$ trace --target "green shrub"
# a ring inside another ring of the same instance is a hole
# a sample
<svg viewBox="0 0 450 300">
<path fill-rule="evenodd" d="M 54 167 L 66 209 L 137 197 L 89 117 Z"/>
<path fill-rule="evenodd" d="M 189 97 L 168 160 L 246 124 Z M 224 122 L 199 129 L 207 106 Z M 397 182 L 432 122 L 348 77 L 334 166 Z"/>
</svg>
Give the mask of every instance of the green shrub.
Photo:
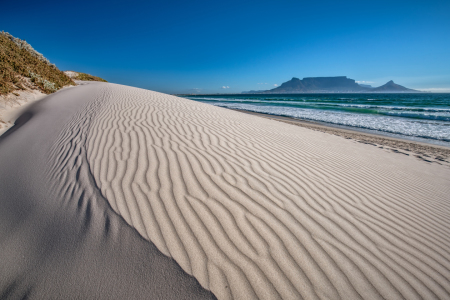
<svg viewBox="0 0 450 300">
<path fill-rule="evenodd" d="M 15 90 L 21 90 L 26 89 L 19 80 L 21 76 L 31 78 L 31 81 L 43 92 L 48 94 L 54 92 L 64 86 L 69 85 L 75 85 L 72 79 L 59 70 L 55 65 L 50 63 L 44 56 L 36 51 L 26 42 L 14 37 L 8 33 L 2 31 L 0 34 L 0 94 L 7 94 Z"/>
<path fill-rule="evenodd" d="M 107 82 L 107 81 L 99 77 L 94 76 L 89 74 L 83 73 L 76 72 L 78 73 L 76 77 L 72 78 L 76 80 L 89 81 L 94 81 Z"/>
</svg>

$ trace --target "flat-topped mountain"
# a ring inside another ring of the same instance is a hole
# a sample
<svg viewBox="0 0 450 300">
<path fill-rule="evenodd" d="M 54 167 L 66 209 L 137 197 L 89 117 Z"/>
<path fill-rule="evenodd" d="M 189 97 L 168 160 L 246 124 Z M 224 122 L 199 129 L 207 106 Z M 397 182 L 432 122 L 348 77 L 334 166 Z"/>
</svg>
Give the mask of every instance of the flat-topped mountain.
<svg viewBox="0 0 450 300">
<path fill-rule="evenodd" d="M 345 76 L 339 76 L 335 77 L 308 77 L 301 79 L 294 77 L 280 86 L 271 90 L 243 92 L 244 93 L 272 93 L 276 94 L 293 93 L 354 93 L 381 92 L 385 93 L 396 92 L 419 92 L 419 91 L 407 88 L 394 83 L 392 80 L 382 86 L 376 88 L 366 85 L 359 85 L 356 81 Z"/>
<path fill-rule="evenodd" d="M 359 91 L 363 88 L 355 82 L 355 80 L 347 78 L 346 76 L 339 76 L 337 77 L 308 77 L 301 80 L 298 78 L 293 78 L 289 81 L 284 83 L 280 86 L 269 91 L 275 93 L 305 92 L 316 91 L 322 91 L 327 92 L 331 91 L 342 92 L 350 92 Z"/>
</svg>

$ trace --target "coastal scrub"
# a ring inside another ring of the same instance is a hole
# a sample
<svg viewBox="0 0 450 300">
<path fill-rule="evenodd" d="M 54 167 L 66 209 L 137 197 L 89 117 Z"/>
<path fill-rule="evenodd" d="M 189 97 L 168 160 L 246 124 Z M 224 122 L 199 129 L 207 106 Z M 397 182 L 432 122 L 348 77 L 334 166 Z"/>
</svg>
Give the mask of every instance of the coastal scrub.
<svg viewBox="0 0 450 300">
<path fill-rule="evenodd" d="M 49 94 L 54 92 L 66 85 L 75 85 L 72 79 L 58 69 L 55 65 L 50 63 L 43 55 L 35 50 L 25 41 L 14 37 L 3 30 L 0 34 L 0 95 L 5 95 L 17 90 L 36 89 L 40 90 L 44 93 Z"/>
</svg>

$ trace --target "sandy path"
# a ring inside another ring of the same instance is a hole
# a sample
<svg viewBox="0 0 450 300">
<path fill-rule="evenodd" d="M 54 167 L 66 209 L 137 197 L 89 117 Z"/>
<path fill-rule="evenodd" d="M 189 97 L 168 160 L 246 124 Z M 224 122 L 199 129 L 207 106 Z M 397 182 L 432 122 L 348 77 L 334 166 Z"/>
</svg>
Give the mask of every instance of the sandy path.
<svg viewBox="0 0 450 300">
<path fill-rule="evenodd" d="M 113 209 L 146 239 L 152 241 L 160 251 L 176 260 L 182 268 L 221 299 L 449 299 L 450 293 L 450 168 L 428 163 L 335 136 L 163 94 L 105 83 L 90 104 L 68 123 L 53 150 L 54 174 L 65 168 L 67 161 L 76 161 L 78 154 L 69 143 L 78 140 L 86 148 L 86 158 L 96 184 Z M 59 177 L 65 189 L 71 187 L 72 179 Z"/>
</svg>

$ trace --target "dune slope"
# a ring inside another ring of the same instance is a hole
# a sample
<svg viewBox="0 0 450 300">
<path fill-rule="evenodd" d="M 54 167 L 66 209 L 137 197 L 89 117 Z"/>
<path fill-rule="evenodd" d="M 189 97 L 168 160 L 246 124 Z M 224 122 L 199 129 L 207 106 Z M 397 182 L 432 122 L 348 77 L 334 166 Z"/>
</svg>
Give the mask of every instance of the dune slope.
<svg viewBox="0 0 450 300">
<path fill-rule="evenodd" d="M 115 212 L 163 253 L 175 259 L 180 266 L 221 299 L 449 299 L 450 292 L 450 170 L 446 167 L 419 161 L 407 156 L 401 157 L 377 148 L 323 133 L 150 91 L 104 83 L 96 97 L 63 132 L 52 156 L 57 168 L 77 159 L 78 151 L 69 152 L 68 141 L 81 141 L 86 150 L 86 159 L 94 181 Z M 65 178 L 65 186 L 71 186 L 71 181 Z"/>
<path fill-rule="evenodd" d="M 214 299 L 211 293 L 203 289 L 195 279 L 184 272 L 174 260 L 164 255 L 150 242 L 145 240 L 119 216 L 113 211 L 99 191 L 89 170 L 86 154 L 83 131 L 78 129 L 79 134 L 70 135 L 73 124 L 81 124 L 88 128 L 93 111 L 85 115 L 86 110 L 95 102 L 95 96 L 101 94 L 103 87 L 93 84 L 60 91 L 33 104 L 18 119 L 15 126 L 0 136 L 0 299 Z M 55 152 L 55 149 L 64 149 L 64 152 Z"/>
</svg>

